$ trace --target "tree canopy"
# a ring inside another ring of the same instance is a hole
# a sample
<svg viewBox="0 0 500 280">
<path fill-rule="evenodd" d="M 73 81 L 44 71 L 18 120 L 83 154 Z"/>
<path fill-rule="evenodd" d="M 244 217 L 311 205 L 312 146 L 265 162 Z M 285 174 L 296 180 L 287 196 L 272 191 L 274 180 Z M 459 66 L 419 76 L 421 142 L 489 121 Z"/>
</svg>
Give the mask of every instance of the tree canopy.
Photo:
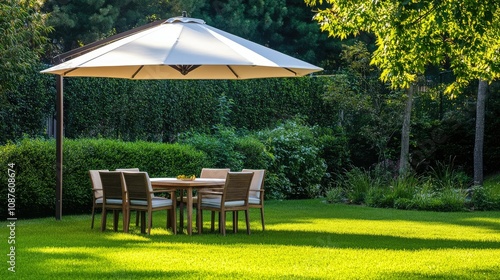
<svg viewBox="0 0 500 280">
<path fill-rule="evenodd" d="M 9 0 L 0 3 L 0 28 L 2 36 L 0 36 L 0 97 L 3 92 L 16 84 L 38 60 L 39 56 L 42 52 L 47 39 L 46 36 L 51 29 L 44 24 L 45 16 L 39 12 L 39 8 L 38 1 L 32 0 Z"/>
<path fill-rule="evenodd" d="M 473 0 L 443 0 L 435 1 L 425 0 L 385 1 L 363 0 L 358 1 L 342 0 L 304 0 L 308 5 L 319 6 L 315 19 L 320 23 L 322 31 L 327 31 L 331 36 L 343 38 L 365 31 L 375 34 L 377 41 L 377 48 L 371 62 L 382 69 L 381 79 L 389 82 L 396 88 L 408 88 L 410 84 L 416 81 L 418 75 L 422 75 L 429 64 L 452 68 L 457 80 L 447 91 L 461 87 L 476 79 L 492 81 L 500 76 L 500 2 L 496 0 L 477 1 Z"/>
</svg>

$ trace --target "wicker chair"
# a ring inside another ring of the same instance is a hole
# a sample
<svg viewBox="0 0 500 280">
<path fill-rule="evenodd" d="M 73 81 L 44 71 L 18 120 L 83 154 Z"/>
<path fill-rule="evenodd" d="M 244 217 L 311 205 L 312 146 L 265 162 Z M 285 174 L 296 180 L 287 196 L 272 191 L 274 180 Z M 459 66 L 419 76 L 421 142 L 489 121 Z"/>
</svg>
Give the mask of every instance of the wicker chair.
<svg viewBox="0 0 500 280">
<path fill-rule="evenodd" d="M 94 229 L 95 211 L 96 209 L 101 208 L 102 210 L 103 199 L 103 195 L 101 179 L 99 175 L 99 171 L 109 171 L 107 170 L 89 170 L 89 175 L 91 180 L 93 196 L 92 214 L 91 225 L 91 229 Z"/>
<path fill-rule="evenodd" d="M 119 168 L 121 169 L 116 169 L 116 171 L 127 172 L 140 172 L 140 169 L 138 168 Z M 140 225 L 139 224 L 139 212 L 137 212 L 136 215 L 136 226 Z"/>
<path fill-rule="evenodd" d="M 249 195 L 249 208 L 260 208 L 262 229 L 263 231 L 265 230 L 264 213 L 264 188 L 265 170 L 243 169 L 242 172 L 253 172 L 254 174 L 250 188 Z"/>
<path fill-rule="evenodd" d="M 225 224 L 226 220 L 226 212 L 230 211 L 233 212 L 233 231 L 236 232 L 237 219 L 234 213 L 238 211 L 245 211 L 247 234 L 250 234 L 248 197 L 250 185 L 253 177 L 253 172 L 229 172 L 227 175 L 225 185 L 222 191 L 202 190 L 198 192 L 197 211 L 197 217 L 198 231 L 201 235 L 203 226 L 202 219 L 203 215 L 202 210 L 206 210 L 219 212 L 219 228 L 222 235 L 226 235 L 226 228 Z"/>
<path fill-rule="evenodd" d="M 126 184 L 125 186 L 122 176 L 122 172 L 116 171 L 100 171 L 99 174 L 102 182 L 103 198 L 102 210 L 101 231 L 105 231 L 106 225 L 107 211 L 112 209 L 114 216 L 113 223 L 114 231 L 117 231 L 118 225 L 118 215 L 121 210 L 123 214 L 123 228 L 124 232 L 128 232 L 128 225 L 129 215 Z"/>
<path fill-rule="evenodd" d="M 176 219 L 175 210 L 176 204 L 175 191 L 170 192 L 171 198 L 156 197 L 154 195 L 149 177 L 146 172 L 123 172 L 123 176 L 127 189 L 129 201 L 129 209 L 139 211 L 141 214 L 141 232 L 144 233 L 146 228 L 145 223 L 145 215 L 147 214 L 148 218 L 147 227 L 147 234 L 150 235 L 152 224 L 152 211 L 167 210 L 167 226 L 168 227 L 169 214 L 172 221 L 172 230 L 175 235 L 176 233 Z"/>
<path fill-rule="evenodd" d="M 123 168 L 119 169 L 116 169 L 116 171 L 123 171 L 121 172 L 125 171 L 134 172 L 138 172 L 140 171 L 139 168 Z"/>
</svg>

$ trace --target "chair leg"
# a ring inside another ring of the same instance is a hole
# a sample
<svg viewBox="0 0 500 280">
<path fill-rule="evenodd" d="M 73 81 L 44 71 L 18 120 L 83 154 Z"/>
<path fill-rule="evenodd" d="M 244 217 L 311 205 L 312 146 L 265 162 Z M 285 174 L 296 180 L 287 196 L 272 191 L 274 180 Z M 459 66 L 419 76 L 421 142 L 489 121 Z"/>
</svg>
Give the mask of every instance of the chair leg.
<svg viewBox="0 0 500 280">
<path fill-rule="evenodd" d="M 91 229 L 95 228 L 94 227 L 94 221 L 95 211 L 95 207 L 93 204 L 92 208 L 92 212 L 91 225 Z"/>
<path fill-rule="evenodd" d="M 181 229 L 184 228 L 184 202 L 182 200 L 182 195 L 181 197 L 181 201 L 179 203 L 179 226 Z"/>
<path fill-rule="evenodd" d="M 152 211 L 148 211 L 147 216 L 148 214 L 148 225 L 147 234 L 150 235 L 150 233 L 152 225 L 152 216 L 153 212 Z"/>
<path fill-rule="evenodd" d="M 211 231 L 214 232 L 215 228 L 214 223 L 215 225 L 215 211 L 211 211 Z"/>
<path fill-rule="evenodd" d="M 102 216 L 101 221 L 101 230 L 102 232 L 105 231 L 106 225 L 107 212 L 105 208 L 103 208 L 101 215 Z"/>
<path fill-rule="evenodd" d="M 201 234 L 202 234 L 203 224 L 203 214 L 201 209 L 198 205 L 197 212 L 197 216 L 196 218 L 198 226 L 199 224 L 198 229 L 198 233 Z"/>
<path fill-rule="evenodd" d="M 130 220 L 130 215 L 131 215 L 129 210 L 125 208 L 125 209 L 122 210 L 123 216 L 123 230 L 126 234 L 127 233 L 129 232 Z"/>
<path fill-rule="evenodd" d="M 249 210 L 247 209 L 246 208 L 245 213 L 246 224 L 247 230 L 247 234 L 250 234 L 250 230 L 249 215 Z"/>
<path fill-rule="evenodd" d="M 226 234 L 226 230 L 225 226 L 226 220 L 226 213 L 224 210 L 224 213 L 221 213 L 220 218 L 219 226 L 220 230 L 220 232 L 224 237 Z"/>
<path fill-rule="evenodd" d="M 235 224 L 236 228 L 236 232 L 238 232 L 239 228 L 238 230 L 238 223 L 239 217 L 238 215 L 239 211 L 235 211 L 234 214 L 236 217 Z"/>
<path fill-rule="evenodd" d="M 113 210 L 113 229 L 115 232 L 118 231 L 118 226 L 119 212 L 117 210 Z"/>
<path fill-rule="evenodd" d="M 177 230 L 176 217 L 176 207 L 174 206 L 172 210 L 169 210 L 170 214 L 170 221 L 173 233 L 175 235 L 177 234 Z"/>
<path fill-rule="evenodd" d="M 146 211 L 141 211 L 140 214 L 141 222 L 140 220 L 141 233 L 146 233 Z"/>
<path fill-rule="evenodd" d="M 264 213 L 264 209 L 262 207 L 261 210 L 261 216 L 262 230 L 265 231 Z"/>
<path fill-rule="evenodd" d="M 238 231 L 238 211 L 233 211 L 233 233 L 237 233 Z"/>
<path fill-rule="evenodd" d="M 140 211 L 136 211 L 136 226 L 139 226 L 139 221 Z"/>
</svg>

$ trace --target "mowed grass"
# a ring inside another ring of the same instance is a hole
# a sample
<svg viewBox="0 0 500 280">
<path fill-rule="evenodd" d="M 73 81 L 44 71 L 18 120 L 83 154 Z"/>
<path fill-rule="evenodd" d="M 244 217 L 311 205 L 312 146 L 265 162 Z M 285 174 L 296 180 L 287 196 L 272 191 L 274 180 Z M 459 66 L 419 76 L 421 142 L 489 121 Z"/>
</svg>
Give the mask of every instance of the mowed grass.
<svg viewBox="0 0 500 280">
<path fill-rule="evenodd" d="M 128 234 L 111 231 L 111 214 L 108 219 L 108 230 L 102 233 L 99 228 L 100 216 L 96 221 L 96 227 L 90 230 L 90 215 L 66 216 L 59 222 L 52 218 L 16 221 L 16 273 L 8 272 L 8 247 L 6 235 L 6 222 L 1 223 L 4 240 L 1 248 L 3 257 L 0 279 L 225 279 L 477 279 L 500 279 L 500 212 L 471 212 L 449 213 L 425 212 L 370 208 L 361 206 L 325 204 L 320 200 L 301 200 L 297 201 L 268 201 L 266 205 L 266 232 L 261 230 L 258 210 L 251 212 L 251 235 L 246 235 L 243 220 L 244 215 L 240 214 L 240 232 L 235 234 L 229 231 L 226 237 L 209 231 L 209 212 L 204 217 L 204 234 L 189 236 L 185 234 L 172 235 L 171 231 L 163 229 L 165 218 L 163 212 L 154 215 L 154 228 L 150 236 L 140 234 L 137 228 Z"/>
</svg>

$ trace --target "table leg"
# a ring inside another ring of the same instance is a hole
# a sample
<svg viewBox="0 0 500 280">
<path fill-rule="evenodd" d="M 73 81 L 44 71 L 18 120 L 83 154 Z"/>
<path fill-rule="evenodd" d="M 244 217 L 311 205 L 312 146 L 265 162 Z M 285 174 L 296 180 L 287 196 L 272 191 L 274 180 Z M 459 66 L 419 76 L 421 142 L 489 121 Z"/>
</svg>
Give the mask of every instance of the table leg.
<svg viewBox="0 0 500 280">
<path fill-rule="evenodd" d="M 183 200 L 184 190 L 182 189 L 179 190 L 180 196 L 179 214 L 180 218 L 179 221 L 180 232 L 184 231 L 183 230 L 184 224 L 184 205 L 185 207 Z"/>
<path fill-rule="evenodd" d="M 193 190 L 192 188 L 188 188 L 187 191 L 187 224 L 187 230 L 189 235 L 192 235 L 192 223 L 193 205 Z"/>
</svg>

